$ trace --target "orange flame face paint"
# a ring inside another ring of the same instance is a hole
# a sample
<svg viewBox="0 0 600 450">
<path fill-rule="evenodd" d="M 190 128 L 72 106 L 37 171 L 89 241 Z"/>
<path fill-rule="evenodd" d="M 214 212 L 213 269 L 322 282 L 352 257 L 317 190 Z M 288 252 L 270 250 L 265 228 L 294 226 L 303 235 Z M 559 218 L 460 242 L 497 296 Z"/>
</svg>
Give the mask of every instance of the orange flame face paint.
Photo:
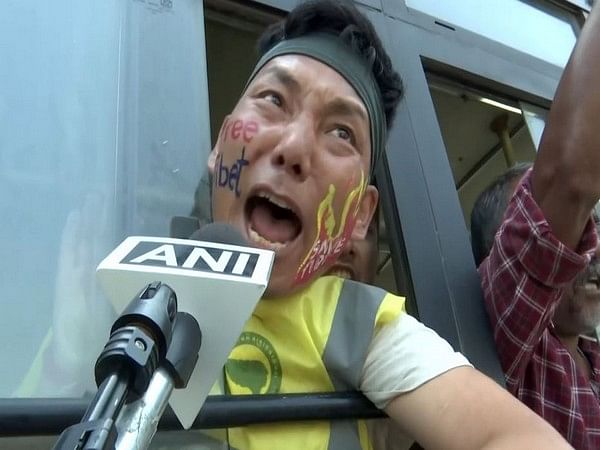
<svg viewBox="0 0 600 450">
<path fill-rule="evenodd" d="M 333 208 L 333 202 L 337 191 L 333 184 L 329 185 L 328 192 L 320 203 L 317 214 L 317 236 L 312 246 L 297 271 L 295 282 L 297 284 L 306 282 L 322 267 L 331 265 L 338 257 L 350 239 L 355 225 L 361 199 L 366 187 L 365 173 L 361 171 L 361 179 L 357 186 L 350 190 L 343 207 L 341 216 L 337 222 Z"/>
</svg>

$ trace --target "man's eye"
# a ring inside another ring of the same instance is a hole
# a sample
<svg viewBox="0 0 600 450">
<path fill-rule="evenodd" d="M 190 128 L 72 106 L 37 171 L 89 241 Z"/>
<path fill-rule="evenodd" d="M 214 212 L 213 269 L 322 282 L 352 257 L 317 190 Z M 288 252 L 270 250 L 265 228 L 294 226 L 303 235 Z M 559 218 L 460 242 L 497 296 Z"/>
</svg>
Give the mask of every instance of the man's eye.
<svg viewBox="0 0 600 450">
<path fill-rule="evenodd" d="M 338 127 L 333 130 L 334 134 L 338 137 L 344 140 L 351 141 L 353 140 L 353 136 L 351 131 L 348 129 L 344 127 Z"/>
<path fill-rule="evenodd" d="M 263 95 L 264 99 L 270 102 L 279 107 L 283 106 L 283 102 L 281 97 L 278 93 L 268 92 Z"/>
</svg>

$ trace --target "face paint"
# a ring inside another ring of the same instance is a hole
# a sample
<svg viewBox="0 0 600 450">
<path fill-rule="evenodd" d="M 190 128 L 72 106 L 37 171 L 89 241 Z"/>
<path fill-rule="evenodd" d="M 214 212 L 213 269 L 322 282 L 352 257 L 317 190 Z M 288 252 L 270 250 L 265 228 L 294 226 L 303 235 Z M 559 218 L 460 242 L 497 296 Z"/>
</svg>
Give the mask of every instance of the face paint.
<svg viewBox="0 0 600 450">
<path fill-rule="evenodd" d="M 366 181 L 362 170 L 359 184 L 348 193 L 336 232 L 336 221 L 332 205 L 335 198 L 335 185 L 330 185 L 326 196 L 320 203 L 317 214 L 317 236 L 313 245 L 297 271 L 295 283 L 302 283 L 308 280 L 322 267 L 333 263 L 341 253 L 350 238 L 354 228 L 362 196 L 366 188 Z"/>
<path fill-rule="evenodd" d="M 227 142 L 230 140 L 242 140 L 245 144 L 249 143 L 259 130 L 258 123 L 253 120 L 245 120 L 237 119 L 232 122 L 228 116 L 222 126 L 222 136 L 223 142 Z"/>
<path fill-rule="evenodd" d="M 235 193 L 236 197 L 240 197 L 239 182 L 241 178 L 243 167 L 249 165 L 248 160 L 244 159 L 245 148 L 242 148 L 242 150 L 240 158 L 230 166 L 223 164 L 223 154 L 218 155 L 215 165 L 215 186 L 226 188 Z"/>
</svg>

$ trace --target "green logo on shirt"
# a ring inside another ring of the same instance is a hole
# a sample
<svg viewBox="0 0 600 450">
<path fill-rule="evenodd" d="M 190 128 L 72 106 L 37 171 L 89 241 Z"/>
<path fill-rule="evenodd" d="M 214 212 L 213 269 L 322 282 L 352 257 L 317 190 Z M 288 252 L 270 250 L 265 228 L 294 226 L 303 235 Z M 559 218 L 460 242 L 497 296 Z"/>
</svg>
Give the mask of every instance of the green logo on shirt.
<svg viewBox="0 0 600 450">
<path fill-rule="evenodd" d="M 282 371 L 279 358 L 273 346 L 265 337 L 253 332 L 244 332 L 238 340 L 225 366 L 228 382 L 236 387 L 240 387 L 249 390 L 251 394 L 278 393 L 281 385 Z M 232 393 L 238 393 L 233 388 Z"/>
</svg>

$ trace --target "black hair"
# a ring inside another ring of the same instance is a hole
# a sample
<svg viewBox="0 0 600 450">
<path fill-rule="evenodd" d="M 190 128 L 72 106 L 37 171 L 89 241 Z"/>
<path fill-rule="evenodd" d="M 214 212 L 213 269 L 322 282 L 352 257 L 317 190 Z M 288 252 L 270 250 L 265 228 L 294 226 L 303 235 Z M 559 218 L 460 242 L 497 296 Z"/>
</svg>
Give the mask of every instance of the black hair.
<svg viewBox="0 0 600 450">
<path fill-rule="evenodd" d="M 369 62 L 373 62 L 372 67 L 373 73 L 381 95 L 388 129 L 390 128 L 394 117 L 397 105 L 402 95 L 402 83 L 399 75 L 394 71 L 390 60 L 371 22 L 348 0 L 309 0 L 300 4 L 283 20 L 270 26 L 263 34 L 258 42 L 258 50 L 260 57 L 282 40 L 301 36 L 315 32 L 328 32 L 339 36 L 359 55 L 363 57 Z"/>
<path fill-rule="evenodd" d="M 480 193 L 473 207 L 471 214 L 471 244 L 474 257 L 478 267 L 488 255 L 491 250 L 495 236 L 503 221 L 504 214 L 513 193 L 514 183 L 519 180 L 532 165 L 531 163 L 518 163 L 492 182 L 484 191 Z"/>
</svg>

